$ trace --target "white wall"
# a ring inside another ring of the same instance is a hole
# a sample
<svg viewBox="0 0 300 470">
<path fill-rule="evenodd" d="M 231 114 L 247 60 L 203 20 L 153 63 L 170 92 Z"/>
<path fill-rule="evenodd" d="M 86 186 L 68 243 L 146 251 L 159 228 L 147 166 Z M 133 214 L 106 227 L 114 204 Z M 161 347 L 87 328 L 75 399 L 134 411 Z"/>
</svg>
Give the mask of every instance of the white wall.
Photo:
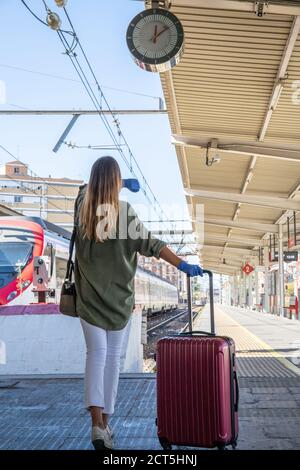
<svg viewBox="0 0 300 470">
<path fill-rule="evenodd" d="M 0 316 L 0 341 L 5 345 L 6 353 L 6 364 L 0 364 L 0 375 L 64 374 L 84 374 L 85 352 L 85 343 L 79 319 L 59 314 L 21 315 Z M 143 372 L 143 349 L 141 343 L 141 313 L 134 313 L 128 329 L 127 341 L 121 358 L 122 372 Z"/>
</svg>

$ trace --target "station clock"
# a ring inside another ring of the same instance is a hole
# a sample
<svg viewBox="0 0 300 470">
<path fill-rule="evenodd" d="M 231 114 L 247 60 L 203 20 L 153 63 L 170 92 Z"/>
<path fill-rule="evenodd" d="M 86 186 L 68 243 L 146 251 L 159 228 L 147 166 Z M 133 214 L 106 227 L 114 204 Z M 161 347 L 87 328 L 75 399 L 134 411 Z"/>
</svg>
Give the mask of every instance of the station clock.
<svg viewBox="0 0 300 470">
<path fill-rule="evenodd" d="M 179 19 L 172 13 L 168 10 L 157 8 L 153 8 L 144 11 L 135 16 L 129 25 L 126 37 L 128 47 L 136 64 L 144 70 L 152 72 L 165 72 L 179 63 L 183 52 L 184 42 L 184 32 L 183 27 Z"/>
</svg>

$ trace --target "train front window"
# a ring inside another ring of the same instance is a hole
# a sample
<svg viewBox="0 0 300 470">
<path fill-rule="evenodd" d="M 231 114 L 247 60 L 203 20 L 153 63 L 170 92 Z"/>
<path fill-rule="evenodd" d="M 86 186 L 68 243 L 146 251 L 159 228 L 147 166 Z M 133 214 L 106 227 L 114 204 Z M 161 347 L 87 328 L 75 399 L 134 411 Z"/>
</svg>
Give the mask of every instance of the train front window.
<svg viewBox="0 0 300 470">
<path fill-rule="evenodd" d="M 0 288 L 8 284 L 22 271 L 27 264 L 32 255 L 33 247 L 31 243 L 21 242 L 0 242 Z"/>
</svg>

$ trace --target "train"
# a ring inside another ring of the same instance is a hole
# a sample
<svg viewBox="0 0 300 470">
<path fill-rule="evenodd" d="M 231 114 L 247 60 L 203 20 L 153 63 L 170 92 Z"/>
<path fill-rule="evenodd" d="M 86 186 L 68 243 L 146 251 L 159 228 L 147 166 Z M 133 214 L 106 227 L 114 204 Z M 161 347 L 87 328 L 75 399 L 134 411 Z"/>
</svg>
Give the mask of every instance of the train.
<svg viewBox="0 0 300 470">
<path fill-rule="evenodd" d="M 67 263 L 71 233 L 64 229 L 39 217 L 13 216 L 0 217 L 0 305 L 26 305 L 36 302 L 38 294 L 34 281 L 34 261 L 38 256 L 48 260 L 49 281 L 47 285 L 47 293 L 50 301 L 58 303 Z M 166 280 L 138 266 L 135 279 L 135 306 L 148 314 L 175 309 L 178 307 L 178 288 Z"/>
<path fill-rule="evenodd" d="M 195 303 L 196 306 L 205 306 L 207 302 L 207 298 L 205 297 L 201 297 L 201 298 L 196 300 Z"/>
</svg>

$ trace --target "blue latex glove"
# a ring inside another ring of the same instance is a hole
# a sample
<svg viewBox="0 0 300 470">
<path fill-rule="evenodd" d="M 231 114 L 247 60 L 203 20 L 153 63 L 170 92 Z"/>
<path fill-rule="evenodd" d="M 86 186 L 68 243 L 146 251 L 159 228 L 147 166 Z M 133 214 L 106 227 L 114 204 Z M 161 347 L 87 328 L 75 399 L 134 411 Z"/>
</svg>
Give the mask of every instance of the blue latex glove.
<svg viewBox="0 0 300 470">
<path fill-rule="evenodd" d="M 123 179 L 122 182 L 123 188 L 126 188 L 132 192 L 138 192 L 140 189 L 140 185 L 138 180 L 136 179 L 130 178 L 132 179 Z"/>
<path fill-rule="evenodd" d="M 203 276 L 203 272 L 202 268 L 198 265 L 189 264 L 184 261 L 181 261 L 177 267 L 178 269 L 182 271 L 188 275 L 192 277 L 197 276 Z"/>
</svg>

